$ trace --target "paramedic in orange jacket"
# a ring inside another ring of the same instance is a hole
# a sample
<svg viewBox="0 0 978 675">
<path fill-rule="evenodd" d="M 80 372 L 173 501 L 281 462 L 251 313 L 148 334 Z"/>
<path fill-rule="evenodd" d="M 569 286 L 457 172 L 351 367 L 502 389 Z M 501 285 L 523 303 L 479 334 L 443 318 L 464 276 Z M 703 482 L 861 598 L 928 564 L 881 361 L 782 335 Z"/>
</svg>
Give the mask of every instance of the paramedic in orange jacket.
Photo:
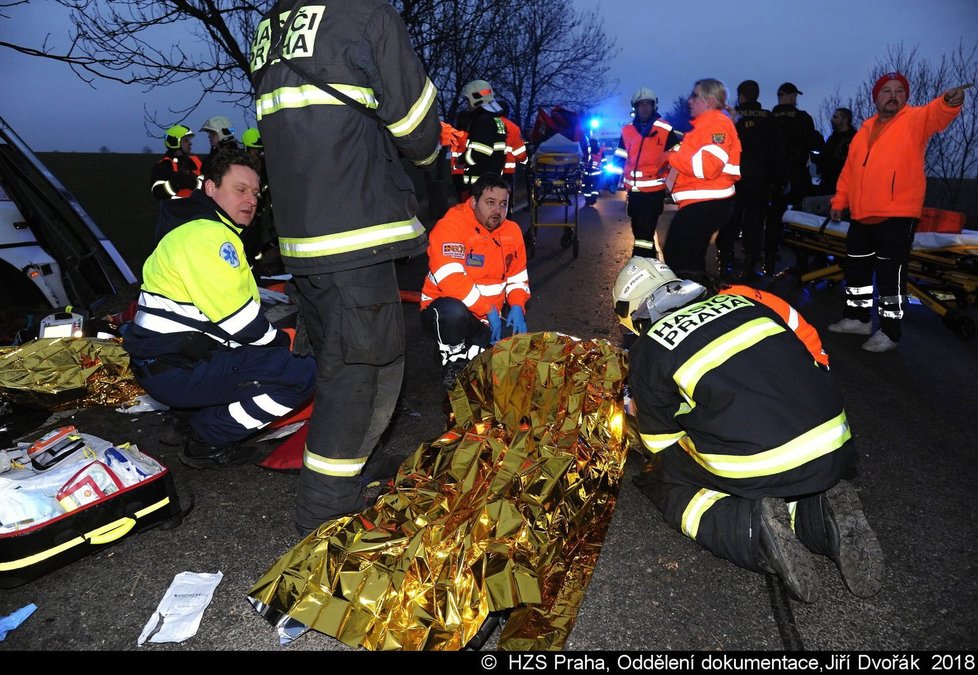
<svg viewBox="0 0 978 675">
<path fill-rule="evenodd" d="M 946 128 L 960 112 L 966 87 L 951 88 L 925 106 L 915 107 L 906 106 L 911 88 L 902 73 L 884 74 L 876 83 L 872 93 L 878 114 L 865 121 L 851 142 L 847 160 L 839 177 L 830 212 L 833 221 L 841 220 L 843 210 L 848 208 L 851 213 L 845 264 L 846 302 L 842 320 L 827 327 L 832 332 L 871 336 L 861 347 L 870 352 L 884 352 L 896 349 L 901 336 L 901 324 L 906 287 L 906 272 L 917 223 L 922 213 L 926 187 L 924 160 L 927 145 L 932 135 Z M 873 280 L 874 270 L 879 294 L 879 330 L 872 332 Z"/>
<path fill-rule="evenodd" d="M 526 332 L 525 307 L 530 296 L 523 234 L 517 223 L 506 219 L 510 194 L 507 182 L 498 174 L 486 174 L 472 185 L 470 198 L 450 209 L 429 234 L 429 272 L 425 279 L 420 303 L 422 324 L 426 332 L 436 340 L 441 358 L 444 388 L 451 389 L 458 373 L 473 357 L 503 337 L 504 325 L 507 335 Z M 503 318 L 505 305 L 509 308 Z"/>
<path fill-rule="evenodd" d="M 689 100 L 693 128 L 685 136 L 680 146 L 667 153 L 666 160 L 671 166 L 668 182 L 673 199 L 680 208 L 671 224 L 664 249 L 665 261 L 680 278 L 702 279 L 706 275 L 705 256 L 712 236 L 721 226 L 729 221 L 734 207 L 735 183 L 740 177 L 741 144 L 734 125 L 728 114 L 727 89 L 721 81 L 710 78 L 697 81 Z"/>
</svg>

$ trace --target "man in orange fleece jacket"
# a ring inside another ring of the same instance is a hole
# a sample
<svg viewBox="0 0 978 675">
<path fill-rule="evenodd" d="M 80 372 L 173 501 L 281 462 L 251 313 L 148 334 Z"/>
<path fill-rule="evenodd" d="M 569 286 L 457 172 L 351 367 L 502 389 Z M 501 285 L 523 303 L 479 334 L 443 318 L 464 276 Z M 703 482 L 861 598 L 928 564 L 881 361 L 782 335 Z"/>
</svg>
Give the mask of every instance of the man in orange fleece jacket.
<svg viewBox="0 0 978 675">
<path fill-rule="evenodd" d="M 832 332 L 871 336 L 861 347 L 870 352 L 884 352 L 896 349 L 900 338 L 904 299 L 906 295 L 906 270 L 916 227 L 922 211 L 926 187 L 924 160 L 927 145 L 933 134 L 946 128 L 960 112 L 967 85 L 948 90 L 925 106 L 916 107 L 906 106 L 911 89 L 903 74 L 892 72 L 879 77 L 872 92 L 878 114 L 865 121 L 853 139 L 831 203 L 831 219 L 838 222 L 847 207 L 851 213 L 845 265 L 846 303 L 842 320 L 827 327 Z M 872 332 L 873 280 L 874 270 L 879 294 L 879 330 Z"/>
</svg>

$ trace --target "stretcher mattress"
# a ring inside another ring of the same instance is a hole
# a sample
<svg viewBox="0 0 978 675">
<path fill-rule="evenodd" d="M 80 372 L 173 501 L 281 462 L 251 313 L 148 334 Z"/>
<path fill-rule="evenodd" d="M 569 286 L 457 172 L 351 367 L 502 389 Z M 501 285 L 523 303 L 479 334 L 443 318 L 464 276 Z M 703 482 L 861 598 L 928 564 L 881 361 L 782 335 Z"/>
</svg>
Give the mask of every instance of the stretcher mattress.
<svg viewBox="0 0 978 675">
<path fill-rule="evenodd" d="M 913 250 L 947 250 L 968 255 L 978 255 L 978 231 L 970 230 L 963 230 L 959 233 L 919 232 L 914 237 Z M 787 226 L 807 230 L 820 231 L 826 217 L 801 211 L 789 210 L 784 213 L 782 220 Z M 848 222 L 830 222 L 825 227 L 824 233 L 840 237 L 845 237 L 849 226 Z"/>
</svg>

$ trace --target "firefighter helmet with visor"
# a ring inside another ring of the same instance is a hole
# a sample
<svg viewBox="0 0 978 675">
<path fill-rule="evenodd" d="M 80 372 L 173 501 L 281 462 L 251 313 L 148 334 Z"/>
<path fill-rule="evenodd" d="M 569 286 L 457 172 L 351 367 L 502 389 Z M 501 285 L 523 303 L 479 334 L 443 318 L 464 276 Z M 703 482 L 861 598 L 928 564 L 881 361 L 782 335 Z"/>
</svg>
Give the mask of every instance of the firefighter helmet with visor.
<svg viewBox="0 0 978 675">
<path fill-rule="evenodd" d="M 651 102 L 655 108 L 657 105 L 657 97 L 653 90 L 643 86 L 634 92 L 631 99 L 631 104 L 633 108 L 641 101 L 646 100 Z"/>
<path fill-rule="evenodd" d="M 669 313 L 698 299 L 705 294 L 706 290 L 703 286 L 690 280 L 680 280 L 668 266 L 656 259 L 636 256 L 630 259 L 619 273 L 614 284 L 613 296 L 616 314 L 623 325 L 636 334 L 640 334 L 645 325 L 654 323 Z"/>
<path fill-rule="evenodd" d="M 174 125 L 166 130 L 164 140 L 165 146 L 169 149 L 179 149 L 183 138 L 188 137 L 192 137 L 194 134 L 190 129 L 182 125 Z"/>
<path fill-rule="evenodd" d="M 223 141 L 234 136 L 235 129 L 230 119 L 224 116 L 215 116 L 206 121 L 200 130 L 217 134 L 218 142 Z"/>
</svg>

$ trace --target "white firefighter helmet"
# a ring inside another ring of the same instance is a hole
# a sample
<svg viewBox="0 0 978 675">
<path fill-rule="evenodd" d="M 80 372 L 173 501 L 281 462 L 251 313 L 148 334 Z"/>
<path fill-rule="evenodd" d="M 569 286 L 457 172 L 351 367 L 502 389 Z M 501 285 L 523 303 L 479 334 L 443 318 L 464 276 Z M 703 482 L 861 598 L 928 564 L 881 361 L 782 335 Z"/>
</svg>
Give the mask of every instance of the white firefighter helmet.
<svg viewBox="0 0 978 675">
<path fill-rule="evenodd" d="M 212 132 L 217 134 L 218 138 L 218 142 L 234 137 L 235 129 L 230 119 L 224 116 L 216 116 L 207 120 L 199 131 Z"/>
<path fill-rule="evenodd" d="M 679 279 L 667 265 L 656 259 L 636 256 L 630 259 L 617 276 L 613 290 L 616 314 L 623 325 L 633 332 L 640 334 L 639 322 L 654 323 L 667 314 L 700 298 L 707 290 L 701 285 L 692 281 Z"/>
<path fill-rule="evenodd" d="M 466 84 L 463 88 L 462 93 L 466 98 L 471 109 L 484 108 L 492 112 L 500 112 L 501 109 L 495 101 L 494 92 L 490 83 L 484 80 L 475 80 Z"/>
<path fill-rule="evenodd" d="M 654 107 L 657 106 L 657 97 L 655 93 L 652 89 L 645 87 L 641 87 L 633 93 L 631 100 L 631 104 L 633 108 L 641 101 L 646 100 L 651 101 Z"/>
</svg>

